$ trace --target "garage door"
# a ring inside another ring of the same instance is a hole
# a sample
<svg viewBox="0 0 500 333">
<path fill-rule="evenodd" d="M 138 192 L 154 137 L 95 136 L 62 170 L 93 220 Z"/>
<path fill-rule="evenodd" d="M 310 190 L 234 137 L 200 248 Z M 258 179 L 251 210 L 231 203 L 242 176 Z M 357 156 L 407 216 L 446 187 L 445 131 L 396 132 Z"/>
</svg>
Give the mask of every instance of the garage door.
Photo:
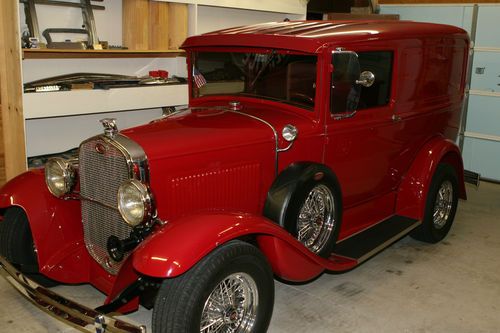
<svg viewBox="0 0 500 333">
<path fill-rule="evenodd" d="M 480 173 L 482 178 L 500 181 L 500 32 L 500 5 L 476 5 L 477 16 L 475 20 L 474 5 L 470 4 L 461 5 L 460 4 L 449 5 L 383 5 L 381 12 L 385 14 L 399 14 L 401 19 L 428 22 L 449 24 L 461 27 L 470 33 L 475 29 L 475 43 L 468 103 L 466 110 L 462 146 L 465 169 Z"/>
</svg>

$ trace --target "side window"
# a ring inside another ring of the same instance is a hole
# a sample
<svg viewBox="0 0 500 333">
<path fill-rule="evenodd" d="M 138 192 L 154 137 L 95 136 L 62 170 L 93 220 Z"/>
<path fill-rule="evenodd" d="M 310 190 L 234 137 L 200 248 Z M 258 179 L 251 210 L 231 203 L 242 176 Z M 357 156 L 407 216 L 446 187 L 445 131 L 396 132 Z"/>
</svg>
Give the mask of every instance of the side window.
<svg viewBox="0 0 500 333">
<path fill-rule="evenodd" d="M 386 105 L 389 103 L 391 90 L 391 84 L 393 60 L 393 53 L 390 51 L 372 51 L 368 52 L 359 52 L 358 56 L 361 72 L 366 71 L 372 72 L 375 76 L 375 83 L 370 87 L 361 87 L 361 93 L 358 106 L 358 110 Z"/>
</svg>

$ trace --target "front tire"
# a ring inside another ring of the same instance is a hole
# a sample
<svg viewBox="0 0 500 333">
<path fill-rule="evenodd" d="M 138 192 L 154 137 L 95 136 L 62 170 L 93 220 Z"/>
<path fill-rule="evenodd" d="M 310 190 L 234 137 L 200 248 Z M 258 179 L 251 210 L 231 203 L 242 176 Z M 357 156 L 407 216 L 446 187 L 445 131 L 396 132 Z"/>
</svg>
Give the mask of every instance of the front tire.
<svg viewBox="0 0 500 333">
<path fill-rule="evenodd" d="M 6 209 L 2 222 L 0 222 L 0 254 L 4 257 L 11 263 L 20 267 L 21 272 L 37 283 L 45 287 L 53 287 L 59 283 L 44 276 L 39 273 L 38 261 L 29 222 L 25 212 L 22 208 L 13 206 Z"/>
<path fill-rule="evenodd" d="M 164 280 L 156 298 L 152 319 L 153 333 L 187 333 L 198 332 L 202 333 L 217 332 L 240 333 L 257 333 L 266 331 L 271 318 L 274 301 L 274 284 L 272 272 L 266 259 L 256 247 L 244 242 L 236 240 L 227 243 L 214 250 L 183 275 L 173 278 Z"/>
<path fill-rule="evenodd" d="M 455 169 L 449 164 L 442 163 L 438 165 L 432 180 L 430 188 L 427 197 L 424 218 L 422 224 L 409 234 L 412 238 L 429 243 L 437 243 L 446 237 L 453 223 L 457 208 L 458 200 L 458 182 Z"/>
</svg>

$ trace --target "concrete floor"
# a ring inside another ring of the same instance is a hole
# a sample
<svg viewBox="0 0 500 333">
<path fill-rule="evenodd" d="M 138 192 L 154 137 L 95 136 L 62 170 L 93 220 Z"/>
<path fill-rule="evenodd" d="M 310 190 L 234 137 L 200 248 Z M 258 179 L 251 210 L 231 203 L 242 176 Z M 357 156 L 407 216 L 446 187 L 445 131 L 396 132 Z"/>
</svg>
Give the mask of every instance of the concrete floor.
<svg viewBox="0 0 500 333">
<path fill-rule="evenodd" d="M 397 333 L 406 332 L 422 333 L 427 332 L 500 332 L 500 184 L 482 183 L 479 190 L 468 186 L 469 201 L 460 201 L 455 224 L 447 238 L 439 244 L 427 245 L 406 237 L 359 267 L 345 274 L 324 274 L 313 282 L 302 285 L 287 285 L 276 281 L 276 302 L 269 332 L 371 332 Z M 38 310 L 11 288 L 4 279 L 0 279 L 0 332 L 52 332 L 77 332 Z M 89 306 L 99 306 L 105 297 L 89 286 L 61 286 L 53 289 Z M 146 324 L 149 328 L 151 311 L 141 310 L 125 317 L 131 322 Z"/>
</svg>

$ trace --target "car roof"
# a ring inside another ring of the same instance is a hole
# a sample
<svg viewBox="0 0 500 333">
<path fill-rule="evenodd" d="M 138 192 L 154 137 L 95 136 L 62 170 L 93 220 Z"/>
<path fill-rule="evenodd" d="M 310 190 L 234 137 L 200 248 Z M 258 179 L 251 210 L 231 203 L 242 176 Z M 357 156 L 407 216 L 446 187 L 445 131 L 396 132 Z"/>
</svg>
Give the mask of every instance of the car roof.
<svg viewBox="0 0 500 333">
<path fill-rule="evenodd" d="M 207 33 L 201 35 L 190 37 L 183 43 L 182 48 L 210 46 L 231 46 L 264 47 L 288 49 L 306 52 L 320 52 L 323 47 L 333 45 L 341 46 L 341 44 L 363 42 L 370 40 L 392 40 L 414 38 L 437 37 L 450 37 L 464 39 L 468 39 L 467 32 L 460 28 L 448 25 L 408 21 L 388 20 L 358 20 L 354 21 L 295 21 L 273 22 L 230 28 Z"/>
</svg>

